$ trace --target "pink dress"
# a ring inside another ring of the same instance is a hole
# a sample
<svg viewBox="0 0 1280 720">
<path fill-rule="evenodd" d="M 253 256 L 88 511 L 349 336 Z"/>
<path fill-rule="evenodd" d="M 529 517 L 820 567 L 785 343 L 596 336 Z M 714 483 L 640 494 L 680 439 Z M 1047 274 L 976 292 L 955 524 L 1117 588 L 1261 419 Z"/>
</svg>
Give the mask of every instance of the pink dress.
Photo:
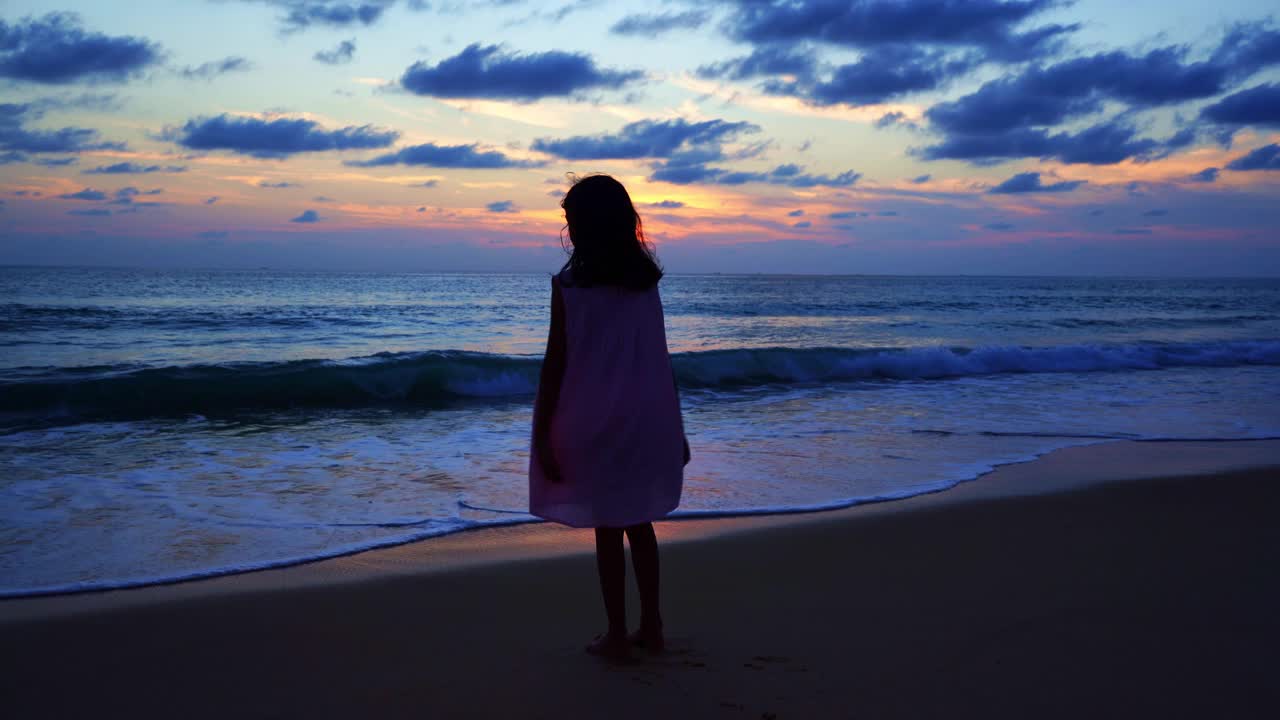
<svg viewBox="0 0 1280 720">
<path fill-rule="evenodd" d="M 529 479 L 530 512 L 538 517 L 575 527 L 623 527 L 659 519 L 678 507 L 683 481 L 683 425 L 666 342 L 662 305 L 657 286 L 643 292 L 612 286 L 575 287 L 558 275 L 551 280 L 561 288 L 566 338 L 565 371 L 558 400 L 551 420 L 550 443 L 563 481 L 554 483 L 545 479 L 535 446 L 530 452 Z"/>
</svg>

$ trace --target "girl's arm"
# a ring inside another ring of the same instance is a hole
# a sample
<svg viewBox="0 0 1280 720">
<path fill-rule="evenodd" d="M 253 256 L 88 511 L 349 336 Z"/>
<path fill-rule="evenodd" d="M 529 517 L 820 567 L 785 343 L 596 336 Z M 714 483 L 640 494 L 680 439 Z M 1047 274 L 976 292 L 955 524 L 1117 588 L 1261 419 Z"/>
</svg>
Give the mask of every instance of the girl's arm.
<svg viewBox="0 0 1280 720">
<path fill-rule="evenodd" d="M 551 421 L 557 405 L 564 374 L 567 341 L 564 324 L 564 310 L 559 283 L 553 277 L 550 326 L 544 359 L 541 369 L 534 411 L 534 441 L 545 477 L 555 483 L 561 479 L 550 441 Z"/>
</svg>

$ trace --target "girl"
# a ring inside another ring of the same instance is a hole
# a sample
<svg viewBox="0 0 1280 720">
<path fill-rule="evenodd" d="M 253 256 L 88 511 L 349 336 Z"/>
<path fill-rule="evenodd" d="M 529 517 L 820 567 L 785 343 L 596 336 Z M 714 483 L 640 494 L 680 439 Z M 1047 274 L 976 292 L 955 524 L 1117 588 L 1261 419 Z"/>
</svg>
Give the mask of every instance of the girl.
<svg viewBox="0 0 1280 720">
<path fill-rule="evenodd" d="M 592 175 L 576 180 L 562 201 L 572 251 L 560 274 L 553 276 L 550 331 L 535 404 L 529 471 L 531 514 L 570 526 L 595 528 L 597 564 L 609 628 L 585 649 L 614 659 L 628 656 L 630 643 L 661 653 L 664 641 L 659 604 L 659 568 L 657 542 L 652 523 L 678 507 L 684 467 L 690 456 L 666 342 L 663 313 L 657 285 L 663 273 L 643 235 L 641 220 L 624 186 L 608 175 Z M 629 541 L 641 600 L 640 630 L 629 638 L 626 634 L 624 532 Z"/>
</svg>

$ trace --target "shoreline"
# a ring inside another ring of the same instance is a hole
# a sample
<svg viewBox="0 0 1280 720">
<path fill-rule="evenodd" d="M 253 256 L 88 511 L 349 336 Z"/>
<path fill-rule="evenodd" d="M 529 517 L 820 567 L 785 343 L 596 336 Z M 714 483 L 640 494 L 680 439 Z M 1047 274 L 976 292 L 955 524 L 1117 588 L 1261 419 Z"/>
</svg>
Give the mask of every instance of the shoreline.
<svg viewBox="0 0 1280 720">
<path fill-rule="evenodd" d="M 589 532 L 534 524 L 478 531 L 289 568 L 149 588 L 0 602 L 0 626 L 9 660 L 0 688 L 12 717 L 350 718 L 487 717 L 891 718 L 1270 717 L 1280 699 L 1273 669 L 1280 660 L 1280 567 L 1274 560 L 1280 545 L 1280 440 L 1248 443 L 1117 443 L 1064 449 L 943 492 L 830 512 L 659 523 L 668 654 L 613 665 L 587 655 L 581 646 L 604 627 Z M 631 586 L 627 604 L 634 624 L 637 602 Z"/>
<path fill-rule="evenodd" d="M 275 562 L 248 569 L 213 570 L 206 574 L 126 584 L 122 586 L 0 595 L 0 625 L 29 618 L 178 600 L 209 594 L 252 592 L 270 589 L 375 580 L 381 575 L 447 572 L 470 567 L 594 553 L 591 532 L 537 520 L 494 524 L 319 557 Z M 695 541 L 733 533 L 892 512 L 907 512 L 940 504 L 989 501 L 1006 497 L 1070 492 L 1101 484 L 1271 468 L 1280 470 L 1280 438 L 1216 440 L 1103 440 L 1051 450 L 1025 459 L 998 464 L 972 478 L 905 497 L 868 500 L 825 508 L 669 518 L 655 523 L 661 543 Z"/>
<path fill-rule="evenodd" d="M 669 653 L 613 665 L 582 653 L 582 645 L 604 626 L 588 532 L 529 525 L 482 531 L 283 569 L 156 587 L 0 603 L 0 626 L 10 661 L 0 688 L 13 717 L 380 717 L 845 718 L 1270 717 L 1280 698 L 1273 671 L 1280 656 L 1280 605 L 1279 441 L 1238 443 L 1114 444 L 1068 448 L 941 493 L 823 513 L 661 523 L 664 607 Z M 635 621 L 633 587 L 627 603 Z"/>
</svg>

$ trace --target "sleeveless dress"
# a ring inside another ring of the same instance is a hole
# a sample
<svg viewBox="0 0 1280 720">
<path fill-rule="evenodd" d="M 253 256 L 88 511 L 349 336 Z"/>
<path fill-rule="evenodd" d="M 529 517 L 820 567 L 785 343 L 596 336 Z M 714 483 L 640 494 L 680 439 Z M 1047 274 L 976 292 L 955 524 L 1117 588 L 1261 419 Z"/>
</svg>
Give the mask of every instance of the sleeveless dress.
<svg viewBox="0 0 1280 720">
<path fill-rule="evenodd" d="M 549 441 L 562 478 L 558 484 L 545 479 L 535 443 L 531 443 L 529 471 L 530 512 L 539 517 L 574 527 L 624 527 L 659 519 L 678 507 L 683 481 L 683 424 L 666 342 L 662 303 L 656 286 L 643 292 L 614 286 L 575 287 L 564 273 L 551 279 L 559 288 L 563 303 L 566 344 L 564 377 L 551 421 Z"/>
</svg>

